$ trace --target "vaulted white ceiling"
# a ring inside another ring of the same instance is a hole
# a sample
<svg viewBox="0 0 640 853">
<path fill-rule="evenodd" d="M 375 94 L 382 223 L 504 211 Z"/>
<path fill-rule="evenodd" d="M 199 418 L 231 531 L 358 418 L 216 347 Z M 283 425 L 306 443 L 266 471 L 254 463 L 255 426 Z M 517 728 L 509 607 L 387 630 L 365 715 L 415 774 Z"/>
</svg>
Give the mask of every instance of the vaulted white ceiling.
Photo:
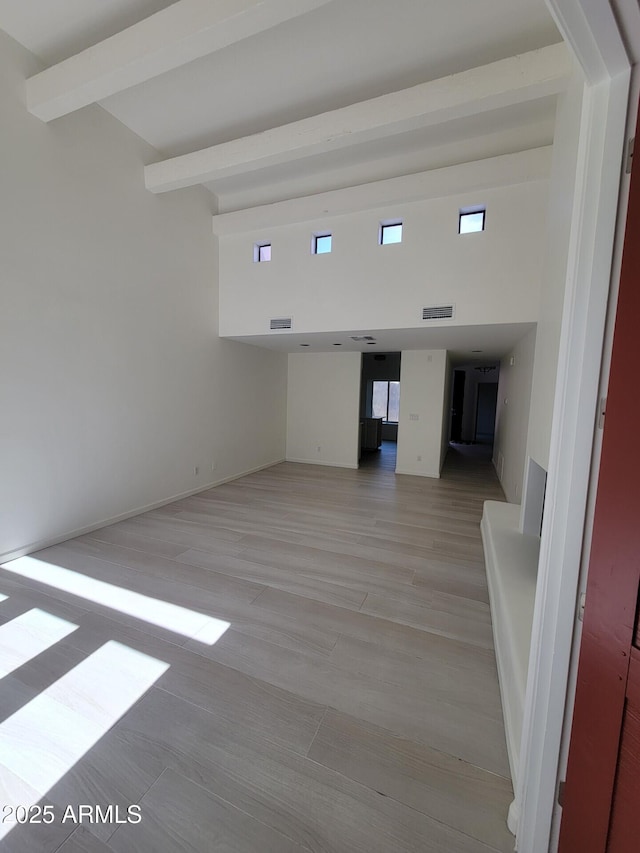
<svg viewBox="0 0 640 853">
<path fill-rule="evenodd" d="M 219 227 L 260 214 L 260 205 L 305 203 L 334 191 L 548 145 L 553 141 L 556 96 L 564 87 L 571 66 L 543 0 L 175 0 L 0 0 L 0 27 L 40 59 L 42 71 L 26 81 L 27 107 L 43 121 L 65 121 L 66 115 L 96 102 L 158 151 L 144 171 L 148 189 L 163 192 L 200 183 L 216 196 Z M 484 358 L 497 358 L 527 330 L 517 326 L 432 329 L 429 333 L 380 331 L 374 348 L 447 347 L 458 360 L 469 357 L 469 349 L 482 350 Z M 296 352 L 302 343 L 315 350 L 364 348 L 344 335 L 337 341 L 334 335 L 316 335 L 309 341 L 289 335 L 245 341 Z"/>
<path fill-rule="evenodd" d="M 222 144 L 278 128 L 287 146 L 306 125 L 295 124 L 314 116 L 361 104 L 335 116 L 344 138 L 368 110 L 360 103 L 436 80 L 445 93 L 474 84 L 475 78 L 451 76 L 559 42 L 559 35 L 542 0 L 261 0 L 111 0 L 0 0 L 0 26 L 42 60 L 44 69 L 76 56 L 41 77 L 39 94 L 50 98 L 43 112 L 94 100 L 158 150 L 158 161 L 207 149 L 214 151 L 207 162 L 217 162 Z M 489 108 L 440 114 L 434 123 L 406 123 L 377 134 L 375 120 L 355 145 L 326 144 L 303 150 L 300 157 L 271 162 L 243 161 L 234 174 L 217 173 L 208 181 L 195 169 L 193 183 L 202 182 L 217 195 L 221 212 L 548 144 L 552 141 L 556 85 L 537 86 L 528 98 L 494 99 Z M 257 136 L 239 147 L 256 152 L 265 140 Z M 518 71 L 505 67 L 505 77 L 518 77 Z M 411 96 L 400 95 L 394 102 L 403 106 Z"/>
</svg>

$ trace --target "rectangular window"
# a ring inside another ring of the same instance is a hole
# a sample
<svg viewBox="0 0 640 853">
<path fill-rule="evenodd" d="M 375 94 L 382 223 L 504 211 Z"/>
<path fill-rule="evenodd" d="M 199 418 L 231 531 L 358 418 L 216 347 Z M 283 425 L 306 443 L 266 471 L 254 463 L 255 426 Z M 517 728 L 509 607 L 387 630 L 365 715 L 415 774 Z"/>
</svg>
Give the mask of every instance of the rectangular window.
<svg viewBox="0 0 640 853">
<path fill-rule="evenodd" d="M 399 419 L 400 387 L 400 381 L 373 381 L 373 387 L 372 410 L 372 417 L 377 418 L 382 417 L 385 422 L 392 423 L 398 423 Z"/>
<path fill-rule="evenodd" d="M 266 262 L 271 260 L 271 244 L 267 243 L 263 243 L 259 244 L 258 243 L 254 245 L 254 262 Z"/>
<path fill-rule="evenodd" d="M 322 254 L 331 253 L 332 249 L 332 234 L 317 234 L 319 235 L 314 235 L 312 243 L 312 250 L 313 254 Z"/>
<path fill-rule="evenodd" d="M 382 245 L 396 244 L 402 242 L 402 231 L 403 227 L 402 222 L 395 222 L 393 223 L 381 224 L 379 236 L 379 244 Z"/>
<path fill-rule="evenodd" d="M 485 209 L 478 209 L 480 210 L 466 211 L 461 210 L 459 216 L 459 234 L 463 234 L 474 233 L 484 231 L 485 225 Z"/>
</svg>

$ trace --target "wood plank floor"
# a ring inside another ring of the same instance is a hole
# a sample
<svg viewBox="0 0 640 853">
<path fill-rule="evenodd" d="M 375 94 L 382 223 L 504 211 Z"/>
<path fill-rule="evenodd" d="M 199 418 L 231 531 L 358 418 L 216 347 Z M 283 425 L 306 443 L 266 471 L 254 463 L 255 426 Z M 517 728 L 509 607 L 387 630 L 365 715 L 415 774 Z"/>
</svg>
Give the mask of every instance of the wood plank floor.
<svg viewBox="0 0 640 853">
<path fill-rule="evenodd" d="M 2 853 L 173 853 L 177 851 L 241 853 L 487 853 L 514 849 L 505 821 L 511 793 L 479 526 L 484 499 L 504 499 L 490 462 L 481 449 L 452 447 L 441 480 L 395 475 L 391 466 L 366 459 L 359 471 L 286 463 L 23 558 L 0 570 L 0 670 L 4 665 L 0 706 L 0 787 L 52 806 L 53 823 L 17 825 L 0 842 Z M 140 823 L 79 822 L 78 805 L 118 806 L 121 819 L 130 805 L 140 804 Z M 7 732 L 21 732 L 10 757 L 3 752 Z M 28 640 L 35 656 L 25 661 L 24 631 L 39 635 Z M 64 622 L 46 623 L 48 616 L 17 618 L 36 609 Z M 11 642 L 24 645 L 17 658 Z"/>
</svg>

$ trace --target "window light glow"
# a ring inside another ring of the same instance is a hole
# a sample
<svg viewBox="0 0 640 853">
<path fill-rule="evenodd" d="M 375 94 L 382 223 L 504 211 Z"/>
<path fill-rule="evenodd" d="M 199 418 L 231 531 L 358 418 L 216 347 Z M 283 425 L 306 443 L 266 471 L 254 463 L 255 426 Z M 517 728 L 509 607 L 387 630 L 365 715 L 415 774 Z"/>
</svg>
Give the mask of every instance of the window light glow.
<svg viewBox="0 0 640 853">
<path fill-rule="evenodd" d="M 313 254 L 327 254 L 332 252 L 332 234 L 323 234 L 321 235 L 314 235 L 313 242 Z"/>
<path fill-rule="evenodd" d="M 258 243 L 254 245 L 254 262 L 264 262 L 271 261 L 271 244 L 265 243 Z"/>
<path fill-rule="evenodd" d="M 377 418 L 381 418 L 388 423 L 398 423 L 399 419 L 400 385 L 399 381 L 377 381 L 373 381 L 372 396 L 372 417 Z"/>
<path fill-rule="evenodd" d="M 17 669 L 77 629 L 76 625 L 36 608 L 24 613 L 8 622 L 0 626 L 0 679 Z"/>
<path fill-rule="evenodd" d="M 2 565 L 4 570 L 93 602 L 212 646 L 230 627 L 230 623 L 187 608 L 141 594 L 32 557 L 22 557 Z"/>
<path fill-rule="evenodd" d="M 461 210 L 459 216 L 459 233 L 461 234 L 476 233 L 484 230 L 485 220 L 485 212 L 484 208 L 479 210 L 469 211 L 466 212 Z"/>
<path fill-rule="evenodd" d="M 109 641 L 0 724 L 0 789 L 3 805 L 14 810 L 20 807 L 28 809 L 38 803 L 53 787 L 150 688 L 168 668 L 168 664 L 113 641 Z M 0 824 L 0 838 L 6 836 L 16 824 L 7 822 Z"/>
<path fill-rule="evenodd" d="M 396 223 L 381 224 L 380 229 L 379 241 L 380 245 L 398 244 L 402 242 L 402 236 L 403 226 L 401 222 L 394 222 Z"/>
<path fill-rule="evenodd" d="M 0 602 L 2 602 L 6 600 L 8 600 L 8 596 L 5 595 L 0 593 Z"/>
</svg>

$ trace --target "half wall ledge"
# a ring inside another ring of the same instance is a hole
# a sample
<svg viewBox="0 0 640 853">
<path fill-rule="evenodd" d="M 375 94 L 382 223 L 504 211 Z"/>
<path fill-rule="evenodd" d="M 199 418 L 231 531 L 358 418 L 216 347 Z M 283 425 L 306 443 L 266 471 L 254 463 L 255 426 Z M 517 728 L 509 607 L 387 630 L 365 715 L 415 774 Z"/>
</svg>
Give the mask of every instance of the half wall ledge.
<svg viewBox="0 0 640 853">
<path fill-rule="evenodd" d="M 487 575 L 493 633 L 510 767 L 514 789 L 518 789 L 517 781 L 534 607 L 540 542 L 539 537 L 523 534 L 520 529 L 520 505 L 487 500 L 484 505 L 481 529 Z M 519 805 L 514 801 L 510 810 L 509 828 L 513 833 Z"/>
</svg>

